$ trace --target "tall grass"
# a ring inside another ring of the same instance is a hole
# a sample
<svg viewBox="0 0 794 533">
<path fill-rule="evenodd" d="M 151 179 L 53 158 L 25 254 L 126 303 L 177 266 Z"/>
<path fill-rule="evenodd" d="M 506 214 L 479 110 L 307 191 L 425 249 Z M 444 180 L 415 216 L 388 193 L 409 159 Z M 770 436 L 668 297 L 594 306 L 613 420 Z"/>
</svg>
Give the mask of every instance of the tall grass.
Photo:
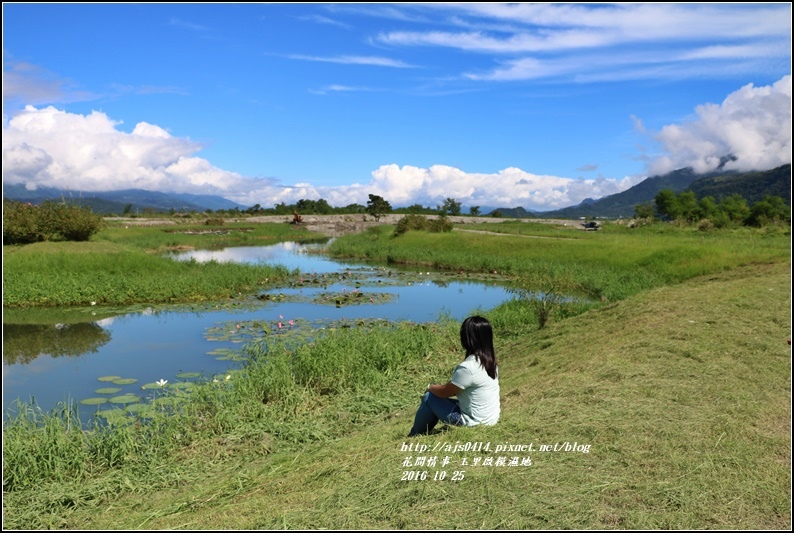
<svg viewBox="0 0 794 533">
<path fill-rule="evenodd" d="M 446 323 L 431 325 L 377 323 L 373 325 L 329 330 L 319 333 L 314 342 L 291 348 L 275 337 L 249 346 L 250 362 L 244 370 L 229 374 L 231 379 L 204 383 L 171 414 L 155 414 L 131 424 L 109 425 L 96 423 L 87 429 L 81 427 L 75 406 L 67 406 L 46 414 L 32 406 L 22 405 L 18 415 L 4 422 L 4 492 L 15 512 L 5 516 L 18 527 L 42 527 L 41 516 L 23 526 L 18 522 L 20 506 L 49 507 L 42 515 L 64 512 L 60 497 L 46 503 L 41 499 L 51 498 L 56 485 L 66 492 L 81 486 L 105 485 L 110 478 L 118 479 L 117 487 L 165 487 L 182 466 L 173 467 L 209 445 L 256 447 L 266 455 L 276 443 L 288 446 L 340 437 L 365 424 L 387 418 L 416 402 L 416 382 L 445 379 L 452 361 L 460 358 L 459 348 L 451 342 L 458 324 Z M 34 502 L 23 503 L 14 496 L 35 492 Z"/>
<path fill-rule="evenodd" d="M 121 305 L 136 303 L 159 303 L 201 301 L 234 297 L 241 293 L 250 293 L 271 283 L 286 280 L 291 273 L 287 268 L 276 266 L 176 261 L 134 249 L 97 243 L 84 243 L 78 251 L 64 243 L 40 243 L 4 254 L 3 283 L 3 306 Z"/>
<path fill-rule="evenodd" d="M 525 278 L 567 279 L 581 287 L 588 294 L 610 300 L 619 300 L 649 289 L 746 264 L 759 264 L 786 260 L 790 253 L 790 232 L 749 230 L 700 232 L 659 225 L 631 229 L 611 224 L 596 232 L 557 230 L 538 224 L 509 223 L 488 225 L 487 230 L 520 231 L 521 235 L 494 236 L 461 231 L 444 234 L 414 231 L 395 237 L 392 226 L 385 226 L 369 232 L 337 238 L 327 250 L 333 256 L 341 258 L 363 258 L 403 264 L 426 264 L 436 268 L 466 272 L 497 272 L 508 277 Z"/>
<path fill-rule="evenodd" d="M 251 293 L 270 284 L 284 282 L 292 273 L 283 267 L 275 266 L 210 262 L 206 263 L 175 261 L 157 254 L 172 249 L 200 247 L 204 248 L 237 245 L 269 244 L 286 240 L 311 241 L 322 237 L 284 224 L 243 225 L 231 224 L 220 229 L 206 226 L 114 227 L 105 228 L 88 243 L 39 243 L 22 246 L 3 246 L 3 307 L 86 305 L 123 305 L 137 303 L 157 303 L 190 302 L 228 298 Z"/>
<path fill-rule="evenodd" d="M 576 528 L 597 529 L 787 529 L 790 524 L 790 353 L 784 338 L 790 334 L 790 269 L 787 264 L 739 269 L 652 291 L 538 330 L 522 301 L 515 301 L 485 313 L 494 325 L 502 389 L 502 419 L 495 427 L 459 429 L 410 441 L 420 443 L 485 441 L 514 444 L 574 442 L 591 445 L 590 453 L 533 453 L 530 468 L 465 467 L 465 479 L 458 482 L 401 482 L 405 452 L 400 452 L 425 383 L 445 381 L 461 355 L 457 323 L 441 318 L 437 324 L 380 324 L 332 330 L 316 335 L 314 343 L 290 347 L 275 337 L 249 346 L 250 364 L 227 380 L 202 385 L 175 415 L 124 426 L 80 432 L 67 416 L 7 423 L 4 429 L 4 526 L 11 529 L 66 528 L 113 529 L 274 529 L 363 528 L 386 529 L 498 529 Z"/>
</svg>

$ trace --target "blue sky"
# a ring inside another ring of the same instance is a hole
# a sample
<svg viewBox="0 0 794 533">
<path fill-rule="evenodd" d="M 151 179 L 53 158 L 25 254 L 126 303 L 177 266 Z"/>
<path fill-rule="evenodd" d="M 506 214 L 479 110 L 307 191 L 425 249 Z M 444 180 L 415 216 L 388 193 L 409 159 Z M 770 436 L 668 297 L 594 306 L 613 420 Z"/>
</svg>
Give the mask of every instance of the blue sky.
<svg viewBox="0 0 794 533">
<path fill-rule="evenodd" d="M 63 4 L 3 3 L 3 182 L 86 190 L 143 189 L 221 195 L 247 206 L 323 198 L 333 205 L 366 204 L 368 194 L 379 194 L 396 206 L 419 204 L 434 207 L 450 197 L 471 205 L 551 210 L 620 192 L 653 175 L 688 166 L 700 171 L 712 170 L 721 155 L 735 154 L 737 170 L 763 170 L 791 162 L 791 4 L 233 4 Z"/>
</svg>

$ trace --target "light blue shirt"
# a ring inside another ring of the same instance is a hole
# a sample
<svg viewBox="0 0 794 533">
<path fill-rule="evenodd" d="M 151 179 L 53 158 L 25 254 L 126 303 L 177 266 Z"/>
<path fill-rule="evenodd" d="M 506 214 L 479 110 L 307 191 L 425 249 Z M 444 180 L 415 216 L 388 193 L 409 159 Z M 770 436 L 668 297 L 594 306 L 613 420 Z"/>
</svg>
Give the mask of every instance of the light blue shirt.
<svg viewBox="0 0 794 533">
<path fill-rule="evenodd" d="M 492 425 L 498 422 L 500 415 L 500 390 L 498 378 L 498 370 L 496 379 L 492 379 L 474 355 L 470 355 L 455 368 L 450 381 L 456 386 L 462 389 L 457 395 L 463 421 L 466 426 L 482 425 Z"/>
</svg>

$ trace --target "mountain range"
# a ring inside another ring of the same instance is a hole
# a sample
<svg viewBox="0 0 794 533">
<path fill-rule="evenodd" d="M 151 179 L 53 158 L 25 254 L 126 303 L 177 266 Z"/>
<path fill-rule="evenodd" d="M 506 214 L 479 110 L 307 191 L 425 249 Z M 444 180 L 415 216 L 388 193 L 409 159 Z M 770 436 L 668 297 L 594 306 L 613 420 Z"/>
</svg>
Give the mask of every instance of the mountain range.
<svg viewBox="0 0 794 533">
<path fill-rule="evenodd" d="M 92 192 L 65 190 L 54 188 L 41 187 L 34 190 L 28 190 L 24 185 L 18 184 L 9 185 L 3 184 L 3 198 L 37 204 L 49 200 L 66 200 L 91 208 L 93 212 L 101 214 L 121 214 L 125 212 L 134 213 L 150 210 L 158 212 L 179 211 L 200 211 L 237 208 L 246 209 L 247 207 L 218 196 L 180 193 L 166 193 L 136 189 L 100 192 Z"/>
<path fill-rule="evenodd" d="M 733 194 L 739 194 L 751 205 L 769 195 L 782 197 L 787 205 L 791 206 L 791 165 L 787 164 L 770 170 L 739 173 L 720 171 L 703 174 L 697 174 L 690 168 L 679 169 L 664 175 L 650 177 L 625 191 L 596 200 L 587 198 L 579 204 L 553 211 L 529 212 L 522 208 L 499 208 L 500 213 L 505 217 L 534 217 L 572 219 L 584 217 L 596 217 L 613 218 L 634 216 L 635 206 L 647 203 L 654 203 L 655 197 L 661 190 L 670 189 L 677 193 L 687 190 L 693 191 L 698 199 L 711 195 L 717 202 Z"/>
<path fill-rule="evenodd" d="M 791 165 L 787 164 L 770 170 L 739 173 L 735 172 L 717 171 L 705 174 L 697 174 L 690 168 L 679 169 L 664 175 L 650 177 L 625 191 L 595 200 L 589 198 L 576 205 L 552 211 L 537 212 L 520 207 L 494 207 L 480 208 L 481 213 L 488 216 L 498 210 L 504 218 L 561 218 L 602 217 L 607 218 L 632 217 L 636 206 L 648 202 L 653 203 L 657 193 L 664 189 L 670 189 L 677 193 L 686 190 L 692 190 L 698 199 L 710 195 L 718 201 L 732 194 L 740 194 L 751 205 L 767 195 L 778 196 L 791 206 Z M 239 209 L 244 210 L 249 208 L 219 196 L 170 193 L 166 193 L 136 189 L 102 192 L 75 191 L 44 187 L 30 190 L 19 184 L 3 184 L 3 198 L 37 204 L 47 200 L 68 200 L 91 208 L 96 213 L 107 214 L 138 213 L 147 210 L 158 212 L 179 211 L 195 211 Z"/>
</svg>

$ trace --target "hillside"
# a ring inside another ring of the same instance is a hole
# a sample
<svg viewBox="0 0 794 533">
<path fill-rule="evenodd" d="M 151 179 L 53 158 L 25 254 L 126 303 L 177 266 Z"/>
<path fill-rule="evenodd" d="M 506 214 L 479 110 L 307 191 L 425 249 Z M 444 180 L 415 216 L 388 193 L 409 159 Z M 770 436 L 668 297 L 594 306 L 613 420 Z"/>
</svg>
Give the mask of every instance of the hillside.
<svg viewBox="0 0 794 533">
<path fill-rule="evenodd" d="M 177 211 L 199 211 L 223 209 L 245 208 L 246 207 L 218 196 L 177 193 L 166 193 L 138 189 L 98 192 L 75 191 L 44 187 L 29 191 L 22 184 L 3 185 L 3 198 L 37 204 L 49 200 L 61 201 L 65 199 L 84 206 L 89 206 L 94 212 L 102 214 L 122 214 L 128 209 L 131 213 L 141 212 L 148 209 L 160 212 Z"/>
<path fill-rule="evenodd" d="M 791 206 L 791 165 L 785 165 L 765 172 L 751 172 L 733 175 L 723 175 L 701 178 L 693 182 L 688 188 L 693 191 L 698 198 L 709 196 L 714 197 L 718 201 L 737 192 L 751 204 L 763 199 L 765 195 L 777 196 L 783 198 Z"/>
<path fill-rule="evenodd" d="M 665 188 L 678 192 L 690 189 L 700 198 L 709 195 L 718 200 L 735 193 L 741 194 L 751 204 L 761 200 L 766 194 L 783 197 L 790 206 L 791 194 L 791 165 L 785 165 L 777 168 L 765 171 L 738 173 L 715 172 L 706 174 L 695 174 L 690 168 L 680 169 L 664 175 L 651 177 L 623 192 L 596 200 L 588 199 L 578 205 L 536 214 L 545 218 L 561 218 L 574 219 L 582 217 L 633 217 L 635 206 L 647 202 L 653 203 L 657 193 Z M 511 209 L 499 209 L 504 216 L 510 216 Z"/>
</svg>

